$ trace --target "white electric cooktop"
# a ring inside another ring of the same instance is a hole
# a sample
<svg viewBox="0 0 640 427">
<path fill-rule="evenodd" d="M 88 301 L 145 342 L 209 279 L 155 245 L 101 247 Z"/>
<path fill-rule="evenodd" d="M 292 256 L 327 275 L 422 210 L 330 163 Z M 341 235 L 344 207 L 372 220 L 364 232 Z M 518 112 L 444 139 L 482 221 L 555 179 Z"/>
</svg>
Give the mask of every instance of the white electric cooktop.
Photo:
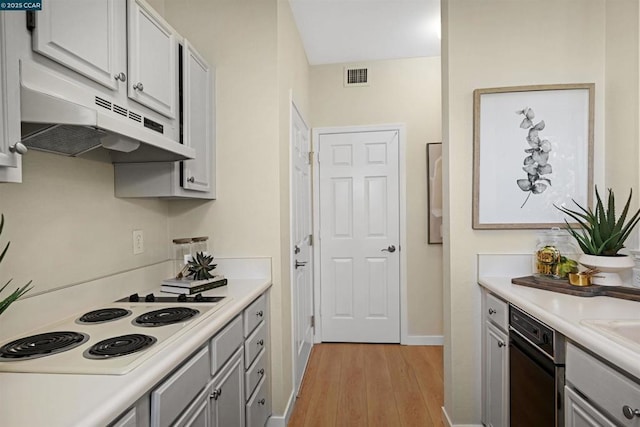
<svg viewBox="0 0 640 427">
<path fill-rule="evenodd" d="M 208 318 L 226 303 L 230 298 L 207 298 L 197 302 L 192 296 L 186 301 L 178 302 L 175 297 L 165 297 L 174 302 L 167 302 L 157 297 L 155 302 L 138 302 L 118 301 L 51 325 L 33 331 L 23 337 L 0 343 L 0 372 L 14 372 L 121 375 L 127 373 Z"/>
</svg>

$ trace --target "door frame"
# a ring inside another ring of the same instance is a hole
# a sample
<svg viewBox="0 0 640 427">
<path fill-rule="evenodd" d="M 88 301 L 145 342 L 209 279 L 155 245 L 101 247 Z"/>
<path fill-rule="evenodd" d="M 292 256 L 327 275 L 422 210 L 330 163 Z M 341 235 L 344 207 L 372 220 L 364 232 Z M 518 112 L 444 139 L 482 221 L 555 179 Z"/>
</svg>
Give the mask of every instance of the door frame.
<svg viewBox="0 0 640 427">
<path fill-rule="evenodd" d="M 294 256 L 291 255 L 291 250 L 294 246 L 294 232 L 292 228 L 293 223 L 292 219 L 294 214 L 294 204 L 293 183 L 294 177 L 292 141 L 293 141 L 293 127 L 294 113 L 297 112 L 305 125 L 310 132 L 309 151 L 313 152 L 313 144 L 311 140 L 311 129 L 302 111 L 298 106 L 293 95 L 293 91 L 289 90 L 289 158 L 289 243 L 287 255 L 289 258 L 289 273 L 291 304 L 291 333 L 292 355 L 292 365 L 293 397 L 297 397 L 302 381 L 296 385 L 297 360 L 295 328 L 297 314 L 294 309 L 295 305 L 294 299 L 295 295 L 293 291 L 295 284 L 295 279 Z M 312 293 L 315 298 L 315 258 L 315 248 L 313 244 L 309 249 L 311 253 L 308 268 L 312 269 L 311 280 Z M 316 341 L 315 340 L 316 329 L 311 343 L 311 351 Z M 313 302 L 311 315 L 315 315 L 315 301 Z M 310 358 L 308 358 L 303 370 L 303 378 Z M 314 188 L 313 175 L 313 170 L 310 178 L 311 178 L 311 187 Z M 314 167 L 313 163 L 309 165 L 312 171 Z M 314 217 L 311 211 L 311 219 L 313 223 Z M 312 223 L 311 233 L 315 233 Z M 313 203 L 313 194 L 312 196 L 312 205 Z M 315 243 L 315 235 L 313 238 Z"/>
<path fill-rule="evenodd" d="M 399 231 L 400 241 L 398 242 L 400 261 L 400 344 L 408 344 L 407 276 L 406 219 L 406 125 L 402 123 L 394 124 L 312 128 L 313 165 L 312 170 L 313 175 L 312 196 L 313 211 L 312 215 L 314 248 L 313 252 L 314 266 L 320 266 L 320 244 L 321 246 L 319 223 L 320 214 L 319 173 L 318 151 L 320 136 L 325 134 L 394 131 L 398 131 L 399 191 Z M 320 319 L 321 309 L 320 268 L 314 268 L 313 273 L 314 307 L 315 324 L 314 343 L 320 343 L 322 338 L 322 323 Z"/>
</svg>

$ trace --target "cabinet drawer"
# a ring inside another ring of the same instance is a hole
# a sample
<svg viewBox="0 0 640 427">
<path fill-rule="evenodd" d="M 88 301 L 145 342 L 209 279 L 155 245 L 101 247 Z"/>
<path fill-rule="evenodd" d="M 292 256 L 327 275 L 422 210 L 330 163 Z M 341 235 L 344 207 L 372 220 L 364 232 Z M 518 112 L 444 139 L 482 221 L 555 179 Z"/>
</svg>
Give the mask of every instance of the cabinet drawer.
<svg viewBox="0 0 640 427">
<path fill-rule="evenodd" d="M 117 421 L 113 424 L 111 424 L 111 427 L 137 427 L 137 419 L 136 408 L 134 407 L 126 413 Z"/>
<path fill-rule="evenodd" d="M 196 355 L 183 364 L 183 366 L 166 380 L 157 388 L 151 393 L 151 427 L 162 427 L 169 426 L 180 414 L 194 398 L 204 387 L 210 377 L 209 360 L 209 352 L 207 346 L 199 351 Z"/>
<path fill-rule="evenodd" d="M 572 344 L 568 344 L 566 359 L 566 381 L 575 388 L 591 402 L 609 413 L 618 425 L 640 427 L 640 417 L 634 417 L 630 420 L 623 415 L 623 406 L 629 406 L 631 410 L 640 409 L 640 385 Z"/>
<path fill-rule="evenodd" d="M 256 391 L 253 396 L 248 402 L 246 406 L 246 427 L 264 427 L 266 421 L 270 414 L 270 401 L 267 393 L 266 378 L 265 376 L 260 382 Z"/>
<path fill-rule="evenodd" d="M 248 307 L 244 311 L 244 336 L 248 337 L 251 332 L 255 329 L 262 320 L 266 318 L 267 313 L 266 306 L 266 297 L 267 296 L 263 295 L 256 300 Z"/>
<path fill-rule="evenodd" d="M 238 316 L 233 320 L 220 332 L 210 340 L 211 357 L 211 375 L 215 374 L 242 344 L 243 340 L 242 323 L 242 316 Z"/>
<path fill-rule="evenodd" d="M 248 401 L 254 390 L 259 382 L 266 374 L 266 350 L 262 349 L 255 361 L 247 370 L 245 374 L 245 396 Z"/>
<path fill-rule="evenodd" d="M 486 318 L 505 331 L 507 330 L 508 326 L 508 304 L 504 301 L 489 293 L 487 293 L 486 296 L 485 312 Z"/>
<path fill-rule="evenodd" d="M 256 357 L 260 352 L 266 345 L 266 329 L 264 321 L 251 335 L 245 342 L 245 368 L 248 368 L 252 364 Z"/>
</svg>

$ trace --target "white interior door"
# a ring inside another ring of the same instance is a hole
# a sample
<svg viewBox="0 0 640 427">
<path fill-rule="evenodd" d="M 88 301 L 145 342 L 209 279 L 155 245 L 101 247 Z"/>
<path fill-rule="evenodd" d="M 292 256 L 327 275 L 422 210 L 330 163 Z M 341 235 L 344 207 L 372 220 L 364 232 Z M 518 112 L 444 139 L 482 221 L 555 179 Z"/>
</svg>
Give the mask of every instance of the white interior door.
<svg viewBox="0 0 640 427">
<path fill-rule="evenodd" d="M 291 230 L 292 242 L 291 255 L 292 265 L 291 270 L 294 346 L 294 359 L 295 391 L 297 395 L 307 363 L 313 342 L 313 328 L 312 324 L 313 304 L 312 248 L 311 243 L 312 226 L 311 191 L 311 169 L 309 156 L 310 146 L 310 133 L 308 128 L 294 104 L 292 102 L 291 141 Z"/>
<path fill-rule="evenodd" d="M 322 341 L 359 342 L 400 342 L 400 274 L 399 239 L 400 235 L 399 196 L 399 132 L 395 130 L 327 134 L 321 134 L 317 145 L 319 153 L 320 270 Z"/>
</svg>

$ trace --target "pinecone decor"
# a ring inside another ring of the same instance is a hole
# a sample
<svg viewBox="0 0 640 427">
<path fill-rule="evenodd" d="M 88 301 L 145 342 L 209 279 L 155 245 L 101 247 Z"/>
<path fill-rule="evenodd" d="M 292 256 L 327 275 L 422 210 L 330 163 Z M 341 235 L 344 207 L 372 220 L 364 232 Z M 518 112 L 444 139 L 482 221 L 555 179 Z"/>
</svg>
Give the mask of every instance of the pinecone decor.
<svg viewBox="0 0 640 427">
<path fill-rule="evenodd" d="M 188 262 L 188 274 L 187 276 L 195 280 L 204 280 L 209 279 L 214 277 L 210 272 L 216 268 L 217 264 L 212 264 L 213 256 L 206 255 L 202 252 L 196 252 L 195 256 Z"/>
</svg>

